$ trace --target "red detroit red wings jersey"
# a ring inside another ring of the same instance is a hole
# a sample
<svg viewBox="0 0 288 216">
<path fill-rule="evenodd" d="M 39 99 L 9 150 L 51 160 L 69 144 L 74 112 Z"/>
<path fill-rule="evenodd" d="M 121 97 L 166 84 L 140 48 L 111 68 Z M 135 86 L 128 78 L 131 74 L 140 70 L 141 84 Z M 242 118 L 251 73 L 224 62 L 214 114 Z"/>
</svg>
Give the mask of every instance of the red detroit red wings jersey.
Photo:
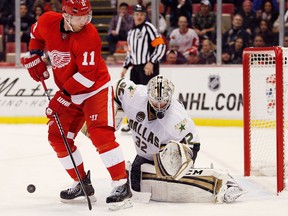
<svg viewBox="0 0 288 216">
<path fill-rule="evenodd" d="M 73 95 L 76 95 L 80 103 L 88 97 L 95 94 L 100 90 L 107 86 L 110 80 L 110 75 L 101 54 L 101 41 L 98 33 L 95 27 L 90 23 L 85 26 L 79 33 L 62 33 L 60 30 L 60 23 L 63 18 L 61 14 L 53 12 L 47 12 L 40 17 L 37 23 L 34 24 L 31 29 L 31 39 L 29 47 L 30 50 L 42 50 L 46 49 L 51 60 L 53 73 L 56 85 L 61 89 L 64 89 L 72 95 L 72 102 L 73 100 Z"/>
</svg>

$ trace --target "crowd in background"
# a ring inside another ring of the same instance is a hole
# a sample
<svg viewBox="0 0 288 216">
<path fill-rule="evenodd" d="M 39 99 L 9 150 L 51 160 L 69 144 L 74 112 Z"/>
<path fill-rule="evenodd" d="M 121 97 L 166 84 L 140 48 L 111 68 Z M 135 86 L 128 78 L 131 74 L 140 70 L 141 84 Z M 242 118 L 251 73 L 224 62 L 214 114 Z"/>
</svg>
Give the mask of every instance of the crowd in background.
<svg viewBox="0 0 288 216">
<path fill-rule="evenodd" d="M 159 15 L 158 29 L 165 41 L 167 46 L 166 54 L 160 63 L 167 64 L 216 64 L 216 31 L 217 26 L 215 10 L 217 0 L 161 0 L 162 11 Z M 234 5 L 234 10 L 231 15 L 231 27 L 226 29 L 222 29 L 222 64 L 242 64 L 242 52 L 245 47 L 254 47 L 275 46 L 279 44 L 279 2 L 276 0 L 223 0 L 222 4 L 229 3 Z M 21 16 L 21 41 L 28 44 L 30 39 L 30 27 L 44 12 L 51 11 L 56 11 L 61 12 L 61 0 L 21 0 L 20 12 Z M 107 40 L 109 43 L 109 54 L 107 57 L 107 63 L 112 64 L 117 61 L 114 55 L 118 41 L 125 41 L 127 37 L 127 33 L 133 26 L 132 14 L 128 11 L 129 3 L 121 2 L 118 6 L 117 14 L 111 19 L 107 35 Z M 8 0 L 1 0 L 0 5 L 0 25 L 4 26 L 5 38 L 5 42 L 13 42 L 15 39 L 15 8 L 14 1 Z M 285 10 L 285 31 L 284 46 L 288 46 L 288 18 L 288 10 Z M 152 12 L 151 2 L 144 4 L 139 0 L 135 3 L 141 3 L 146 7 L 147 13 L 147 21 L 151 22 Z M 199 4 L 199 9 L 193 10 L 193 4 Z M 121 25 L 117 27 L 118 20 L 121 16 Z M 0 61 L 6 60 L 0 57 Z"/>
<path fill-rule="evenodd" d="M 37 20 L 44 12 L 51 11 L 61 12 L 61 0 L 21 0 L 20 3 L 21 29 L 21 42 L 29 43 L 30 39 L 30 29 L 31 25 L 37 21 Z M 15 1 L 7 0 L 1 0 L 0 5 L 0 25 L 3 25 L 4 27 L 6 37 L 5 40 L 7 42 L 13 42 L 15 39 Z"/>
</svg>

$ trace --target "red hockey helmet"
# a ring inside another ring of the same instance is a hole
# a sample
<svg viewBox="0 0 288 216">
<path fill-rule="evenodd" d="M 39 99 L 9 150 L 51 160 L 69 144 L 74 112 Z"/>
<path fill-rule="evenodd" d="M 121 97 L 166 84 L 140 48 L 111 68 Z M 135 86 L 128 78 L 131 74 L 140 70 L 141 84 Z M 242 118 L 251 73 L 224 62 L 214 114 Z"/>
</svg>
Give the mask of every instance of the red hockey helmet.
<svg viewBox="0 0 288 216">
<path fill-rule="evenodd" d="M 62 0 L 62 12 L 64 12 L 71 15 L 77 16 L 81 16 L 89 14 L 91 11 L 91 5 L 89 1 L 90 0 Z"/>
</svg>

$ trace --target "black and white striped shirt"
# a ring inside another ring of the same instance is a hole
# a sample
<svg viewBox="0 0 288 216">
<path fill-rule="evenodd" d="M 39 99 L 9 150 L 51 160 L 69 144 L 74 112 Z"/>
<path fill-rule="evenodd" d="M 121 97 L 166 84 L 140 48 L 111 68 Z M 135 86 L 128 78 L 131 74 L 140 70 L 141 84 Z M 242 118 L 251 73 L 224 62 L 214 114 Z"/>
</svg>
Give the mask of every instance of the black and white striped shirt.
<svg viewBox="0 0 288 216">
<path fill-rule="evenodd" d="M 138 65 L 145 64 L 149 62 L 156 63 L 160 61 L 163 56 L 165 52 L 166 47 L 165 43 L 163 39 L 154 26 L 150 22 L 146 21 L 144 23 L 138 26 L 134 26 L 128 33 L 127 41 L 128 43 L 128 53 L 125 60 L 124 64 L 124 68 L 128 68 L 131 65 Z"/>
</svg>

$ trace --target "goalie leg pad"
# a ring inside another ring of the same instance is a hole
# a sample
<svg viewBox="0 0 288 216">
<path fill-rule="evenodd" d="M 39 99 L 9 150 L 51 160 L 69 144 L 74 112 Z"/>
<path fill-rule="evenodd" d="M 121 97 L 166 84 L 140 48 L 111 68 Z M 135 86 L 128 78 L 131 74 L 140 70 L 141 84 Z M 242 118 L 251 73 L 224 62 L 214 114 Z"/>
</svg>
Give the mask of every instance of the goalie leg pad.
<svg viewBox="0 0 288 216">
<path fill-rule="evenodd" d="M 228 173 L 224 171 L 215 169 L 207 168 L 194 168 L 189 170 L 181 179 L 175 180 L 170 177 L 165 176 L 161 177 L 156 175 L 156 170 L 154 166 L 149 164 L 143 164 L 141 167 L 142 176 L 141 179 L 141 192 L 151 192 L 152 194 L 151 199 L 156 201 L 179 202 L 213 202 L 220 203 L 227 202 L 224 197 L 227 196 L 227 187 Z"/>
<path fill-rule="evenodd" d="M 169 176 L 176 180 L 178 180 L 182 178 L 189 170 L 193 165 L 194 161 L 191 159 L 193 154 L 190 148 L 185 145 L 175 141 L 170 141 L 165 147 L 165 148 L 158 153 L 156 153 L 153 157 L 156 169 L 156 173 L 158 177 L 169 177 Z"/>
<path fill-rule="evenodd" d="M 155 201 L 169 202 L 180 203 L 215 203 L 214 186 L 213 178 L 212 176 L 200 178 L 185 177 L 185 176 L 178 181 L 175 180 L 170 177 L 166 177 L 160 178 L 156 176 L 156 171 L 154 166 L 149 164 L 143 164 L 141 167 L 142 174 L 141 185 L 141 192 L 151 192 L 151 199 Z"/>
</svg>

